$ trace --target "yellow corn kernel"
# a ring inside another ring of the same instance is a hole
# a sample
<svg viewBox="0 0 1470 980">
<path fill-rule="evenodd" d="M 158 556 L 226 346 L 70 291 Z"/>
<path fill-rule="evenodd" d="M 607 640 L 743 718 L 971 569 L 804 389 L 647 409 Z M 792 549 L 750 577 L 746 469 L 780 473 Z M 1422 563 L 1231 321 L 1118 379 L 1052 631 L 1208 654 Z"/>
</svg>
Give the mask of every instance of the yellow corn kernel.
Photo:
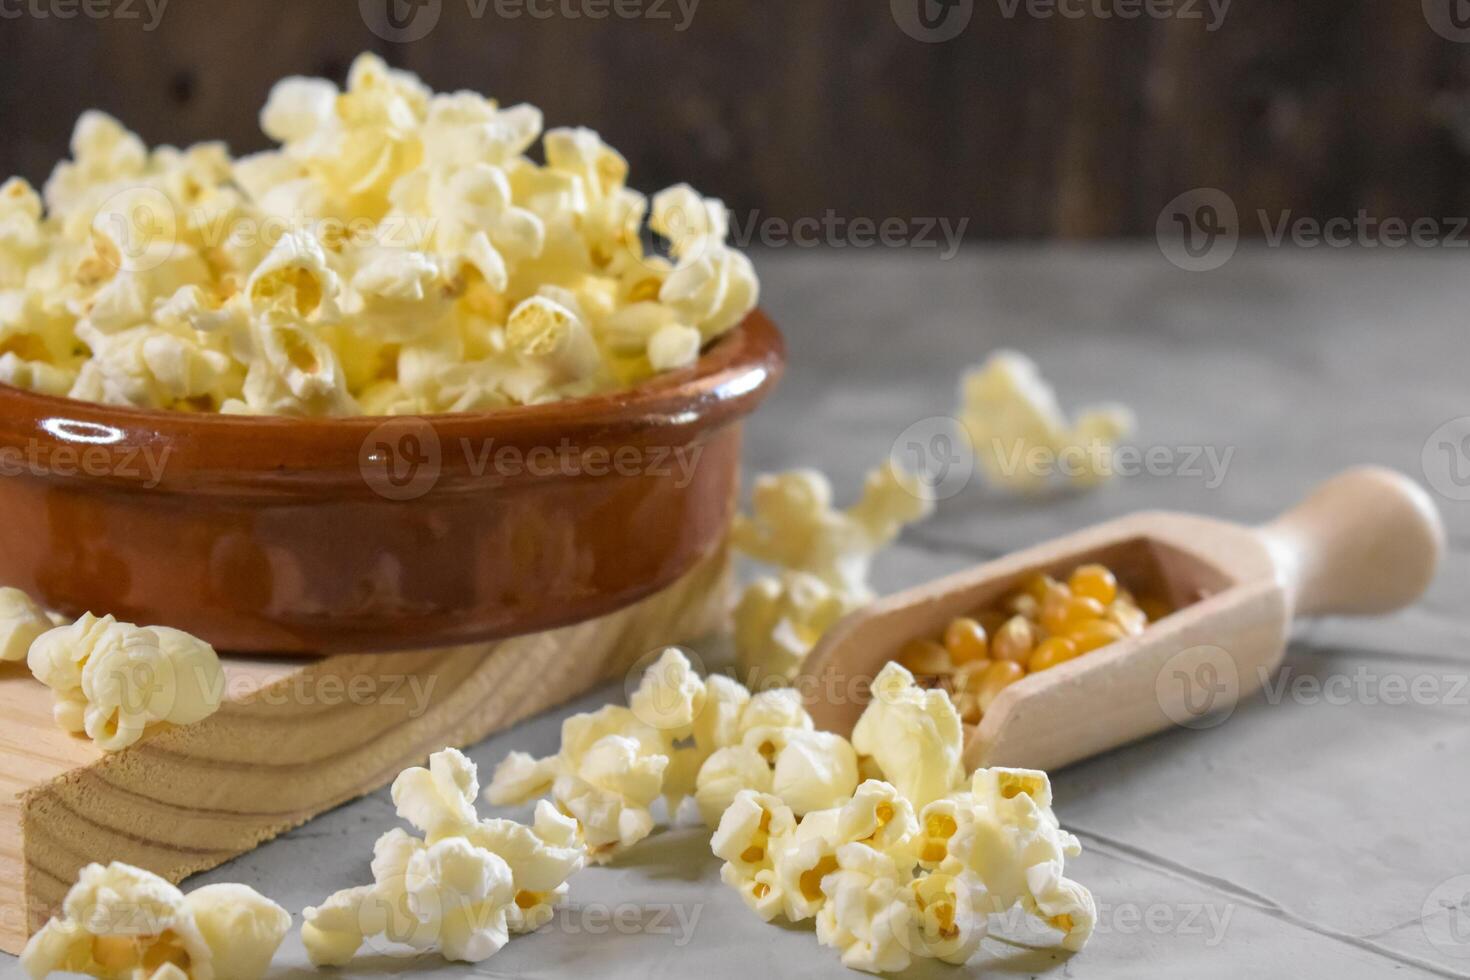
<svg viewBox="0 0 1470 980">
<path fill-rule="evenodd" d="M 953 673 L 953 667 L 948 650 L 943 646 L 930 640 L 922 639 L 914 639 L 905 644 L 899 653 L 898 662 L 916 676 L 932 676 Z"/>
<path fill-rule="evenodd" d="M 1005 615 L 1011 616 L 1018 615 L 1034 621 L 1039 619 L 1042 603 L 1029 593 L 1021 592 L 1010 597 L 1005 604 Z"/>
<path fill-rule="evenodd" d="M 1067 581 L 1073 595 L 1086 597 L 1094 599 L 1105 606 L 1116 599 L 1118 591 L 1118 584 L 1116 578 L 1108 568 L 1099 564 L 1086 564 L 1075 569 Z"/>
<path fill-rule="evenodd" d="M 1034 648 L 1038 639 L 1036 629 L 1030 621 L 1022 616 L 1013 616 L 998 632 L 991 647 L 994 658 L 998 661 L 1014 662 L 1018 665 L 1025 662 Z"/>
<path fill-rule="evenodd" d="M 1022 589 L 1023 593 L 1029 595 L 1039 603 L 1043 604 L 1049 600 L 1056 598 L 1064 598 L 1071 595 L 1071 590 L 1067 585 L 1046 574 L 1038 574 L 1027 580 Z"/>
<path fill-rule="evenodd" d="M 1105 606 L 1097 600 L 1089 597 L 1073 596 L 1057 601 L 1050 601 L 1043 606 L 1041 617 L 1041 625 L 1051 634 L 1066 635 L 1079 626 L 1084 623 L 1100 619 L 1106 611 Z"/>
<path fill-rule="evenodd" d="M 1120 627 L 1126 635 L 1132 636 L 1142 633 L 1148 624 L 1148 618 L 1137 606 L 1117 599 L 1107 607 L 1106 620 Z"/>
<path fill-rule="evenodd" d="M 977 620 L 967 617 L 958 617 L 951 621 L 944 635 L 944 646 L 948 651 L 951 661 L 957 665 L 988 659 L 989 653 L 988 635 L 984 628 Z"/>
<path fill-rule="evenodd" d="M 1081 624 L 1068 633 L 1068 637 L 1076 646 L 1079 654 L 1084 654 L 1125 638 L 1125 633 L 1117 624 L 1103 620 L 1096 620 Z"/>
<path fill-rule="evenodd" d="M 987 668 L 975 696 L 982 713 L 988 710 L 1000 692 L 1026 675 L 1026 671 L 1022 664 L 1011 660 L 996 660 Z"/>
<path fill-rule="evenodd" d="M 1050 637 L 1041 643 L 1030 656 L 1026 665 L 1029 672 L 1035 672 L 1045 670 L 1078 656 L 1079 652 L 1076 643 L 1065 637 Z"/>
</svg>

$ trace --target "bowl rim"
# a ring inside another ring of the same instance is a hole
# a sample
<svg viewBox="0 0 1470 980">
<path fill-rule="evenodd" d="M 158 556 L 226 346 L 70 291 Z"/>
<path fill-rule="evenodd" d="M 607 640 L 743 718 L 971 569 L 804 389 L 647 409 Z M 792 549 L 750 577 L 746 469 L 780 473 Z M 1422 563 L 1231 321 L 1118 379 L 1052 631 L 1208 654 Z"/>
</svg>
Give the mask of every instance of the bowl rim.
<svg viewBox="0 0 1470 980">
<path fill-rule="evenodd" d="M 526 451 L 554 442 L 583 450 L 687 444 L 752 411 L 780 379 L 785 364 L 785 344 L 778 329 L 762 309 L 755 309 L 735 328 L 715 340 L 691 367 L 662 374 L 631 388 L 545 403 L 472 412 L 389 416 L 360 415 L 329 417 L 240 416 L 115 406 L 34 392 L 0 383 L 0 453 L 26 451 L 42 460 L 29 469 L 43 478 L 57 474 L 44 463 L 53 453 L 99 451 L 110 454 L 168 451 L 173 483 L 210 477 L 291 480 L 338 475 L 361 482 L 361 457 L 366 441 L 379 431 L 431 430 L 440 441 L 481 440 Z M 444 459 L 445 474 L 464 476 L 469 460 Z M 131 477 L 108 472 L 97 475 L 106 481 L 139 482 Z M 13 464 L 0 469 L 12 476 Z"/>
</svg>

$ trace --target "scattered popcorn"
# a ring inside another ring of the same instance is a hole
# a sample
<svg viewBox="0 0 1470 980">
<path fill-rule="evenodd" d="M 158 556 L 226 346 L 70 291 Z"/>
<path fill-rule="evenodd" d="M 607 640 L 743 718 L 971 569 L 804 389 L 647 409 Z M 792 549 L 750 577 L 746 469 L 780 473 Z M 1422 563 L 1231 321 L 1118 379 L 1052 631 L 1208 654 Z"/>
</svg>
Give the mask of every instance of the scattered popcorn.
<svg viewBox="0 0 1470 980">
<path fill-rule="evenodd" d="M 742 593 L 733 613 L 734 639 L 742 673 L 754 683 L 769 678 L 788 681 L 795 677 L 805 659 L 821 637 L 834 623 L 858 606 L 820 579 L 805 573 L 787 571 L 778 578 L 763 576 L 752 581 Z"/>
<path fill-rule="evenodd" d="M 148 726 L 160 723 L 186 725 L 198 723 L 219 709 L 225 683 L 219 659 L 212 647 L 187 633 L 167 627 L 140 627 L 106 616 L 99 618 L 87 613 L 72 624 L 52 627 L 32 641 L 26 658 L 32 674 L 53 691 L 55 720 L 68 731 L 87 734 L 102 750 L 118 751 L 139 740 Z"/>
<path fill-rule="evenodd" d="M 858 783 L 857 757 L 853 745 L 840 736 L 827 732 L 788 729 L 775 757 L 772 778 L 772 793 L 783 800 L 797 816 L 834 807 L 851 796 Z"/>
<path fill-rule="evenodd" d="M 590 860 L 603 863 L 653 831 L 652 801 L 663 794 L 673 814 L 683 796 L 693 795 L 722 865 L 721 877 L 762 920 L 815 921 L 819 941 L 838 949 L 846 966 L 876 972 L 903 970 L 922 957 L 963 964 L 974 954 L 987 930 L 988 914 L 1017 908 L 1058 931 L 1064 948 L 1081 949 L 1097 918 L 1090 892 L 1064 875 L 1064 861 L 1081 851 L 1076 838 L 1062 829 L 1052 811 L 1051 784 L 1043 772 L 1000 768 L 976 771 L 967 787 L 962 766 L 963 725 L 945 692 L 921 689 L 906 668 L 890 663 L 879 676 L 852 742 L 815 728 L 794 688 L 751 693 L 726 677 L 699 678 L 682 652 L 670 647 L 646 671 L 625 708 L 612 705 L 565 720 L 559 754 L 542 760 L 512 752 L 498 768 L 486 794 L 493 804 L 515 804 L 548 792 L 557 805 L 541 800 L 531 831 L 503 821 L 493 839 L 470 827 L 464 808 L 476 791 L 472 768 L 449 757 L 401 777 L 393 795 L 403 815 L 427 834 L 455 833 L 502 856 L 512 870 L 520 905 L 534 923 L 550 916 L 558 883 L 575 868 L 585 845 Z M 341 962 L 361 942 L 348 926 L 365 920 L 360 908 L 373 897 L 371 890 L 346 892 L 307 914 L 315 963 Z M 411 858 L 374 861 L 380 888 L 412 862 Z M 416 852 L 424 844 L 402 834 L 407 842 L 379 850 Z M 532 858 L 544 877 L 522 870 Z M 479 918 L 498 923 L 494 908 Z M 504 931 L 516 931 L 514 912 Z"/>
<path fill-rule="evenodd" d="M 0 661 L 24 661 L 33 641 L 52 628 L 53 624 L 45 612 L 22 590 L 4 586 L 0 591 Z"/>
<path fill-rule="evenodd" d="M 935 505 L 922 482 L 890 462 L 868 474 L 862 498 L 846 512 L 833 509 L 831 483 L 815 470 L 797 470 L 757 478 L 753 492 L 751 515 L 738 515 L 732 530 L 732 544 L 748 556 L 783 569 L 780 578 L 759 577 L 746 588 L 734 612 L 735 643 L 741 671 L 753 682 L 768 677 L 791 680 L 819 638 L 838 619 L 874 598 L 867 581 L 873 556 L 896 539 L 903 526 L 928 516 Z"/>
<path fill-rule="evenodd" d="M 1069 423 L 1058 402 L 1054 388 L 1043 379 L 1034 361 L 1015 351 L 998 351 L 979 367 L 963 375 L 960 420 L 980 464 L 993 484 L 1015 490 L 1034 491 L 1044 486 L 1055 472 L 1061 472 L 1079 486 L 1095 485 L 1110 476 L 1109 460 L 1114 446 L 1134 431 L 1134 416 L 1125 406 L 1108 404 L 1082 410 L 1074 423 Z"/>
<path fill-rule="evenodd" d="M 61 918 L 51 920 L 31 938 L 20 958 L 21 967 L 35 980 L 57 973 L 85 974 L 105 978 L 127 977 L 157 980 L 228 978 L 232 980 L 255 980 L 264 976 L 292 921 L 289 913 L 245 886 L 230 884 L 207 886 L 187 895 L 158 876 L 125 864 L 88 865 L 66 897 Z"/>
<path fill-rule="evenodd" d="M 486 410 L 611 390 L 693 364 L 702 346 L 737 325 L 757 305 L 759 286 L 750 260 L 729 247 L 725 206 L 680 184 L 648 199 L 627 187 L 628 163 L 591 129 L 544 129 L 541 111 L 529 105 L 503 106 L 470 92 L 434 94 L 417 78 L 365 53 L 352 64 L 345 91 L 325 80 L 292 77 L 276 83 L 260 115 L 261 127 L 280 147 L 234 160 L 222 144 L 152 149 L 100 111 L 82 114 L 73 133 L 70 159 L 57 165 L 41 196 L 19 178 L 0 187 L 0 382 L 111 404 L 237 414 L 332 415 Z M 668 257 L 646 251 L 641 233 L 644 222 L 667 246 Z M 527 156 L 540 138 L 546 165 Z"/>
<path fill-rule="evenodd" d="M 341 966 L 351 961 L 366 940 L 397 941 L 419 951 L 436 949 L 449 961 L 480 963 L 500 950 L 513 934 L 532 932 L 549 922 L 568 894 L 567 879 L 584 865 L 586 856 L 576 822 L 544 801 L 538 804 L 531 827 L 503 819 L 479 819 L 474 809 L 479 787 L 475 764 L 455 749 L 446 749 L 431 756 L 428 768 L 411 768 L 400 774 L 391 791 L 398 814 L 424 835 L 420 839 L 398 828 L 383 835 L 374 847 L 373 884 L 340 891 L 304 913 L 302 936 L 310 961 L 317 966 Z"/>
<path fill-rule="evenodd" d="M 871 758 L 915 808 L 921 808 L 953 791 L 963 781 L 964 771 L 961 759 L 964 739 L 961 720 L 947 693 L 939 690 L 924 691 L 915 685 L 913 675 L 897 663 L 889 662 L 871 684 L 871 701 L 853 731 L 852 744 L 856 751 Z"/>
<path fill-rule="evenodd" d="M 875 770 L 879 774 L 840 794 L 817 774 L 841 769 L 847 779 L 846 760 L 854 749 L 839 737 L 802 729 L 756 725 L 748 730 L 739 748 L 717 751 L 702 769 L 697 793 L 706 819 L 729 798 L 712 840 L 712 851 L 724 861 L 720 875 L 764 921 L 781 915 L 793 923 L 815 918 L 818 941 L 838 949 L 845 966 L 872 972 L 902 971 L 920 957 L 966 963 L 987 933 L 988 915 L 1016 908 L 1059 931 L 1064 948 L 1079 950 L 1091 933 L 1097 914 L 1089 891 L 1064 876 L 1064 860 L 1081 852 L 1076 838 L 1061 829 L 1051 809 L 1051 788 L 1045 773 L 1001 768 L 977 771 L 966 788 L 961 763 L 963 729 L 955 709 L 944 692 L 921 690 L 905 668 L 890 663 L 873 683 L 873 698 L 854 730 L 854 745 L 863 758 L 853 772 Z M 780 760 L 795 747 L 806 778 L 795 779 L 796 789 L 782 786 Z M 778 762 L 767 790 L 761 763 Z"/>
</svg>

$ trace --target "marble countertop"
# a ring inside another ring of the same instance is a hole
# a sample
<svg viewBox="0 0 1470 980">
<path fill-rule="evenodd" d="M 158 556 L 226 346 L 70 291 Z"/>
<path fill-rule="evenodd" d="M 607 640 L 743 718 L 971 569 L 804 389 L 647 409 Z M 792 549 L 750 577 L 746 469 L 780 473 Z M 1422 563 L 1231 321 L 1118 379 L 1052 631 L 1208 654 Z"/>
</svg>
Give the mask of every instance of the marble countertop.
<svg viewBox="0 0 1470 980">
<path fill-rule="evenodd" d="M 767 308 L 788 333 L 792 362 L 785 384 L 747 429 L 750 472 L 810 464 L 828 472 L 844 502 L 909 424 L 953 412 L 959 370 L 1004 345 L 1032 354 L 1069 405 L 1119 398 L 1139 414 L 1138 446 L 1159 448 L 1163 464 L 1094 492 L 1018 501 L 972 482 L 878 560 L 876 586 L 890 591 L 1135 509 L 1191 510 L 1250 523 L 1265 521 L 1338 469 L 1364 461 L 1396 467 L 1433 487 L 1453 543 L 1439 579 L 1417 607 L 1383 619 L 1314 621 L 1299 626 L 1278 682 L 1210 729 L 1173 731 L 1054 774 L 1057 813 L 1087 849 L 1068 872 L 1093 890 L 1101 910 L 1097 934 L 1082 954 L 1069 956 L 992 944 L 969 967 L 923 966 L 913 976 L 1175 977 L 1470 977 L 1470 903 L 1470 898 L 1470 445 L 1443 439 L 1445 423 L 1470 414 L 1470 283 L 1459 255 L 1241 249 L 1222 269 L 1193 275 L 1170 266 L 1152 246 L 972 249 L 947 262 L 932 252 L 826 253 L 788 249 L 758 254 Z M 762 925 L 718 879 L 718 864 L 697 827 L 657 833 L 615 866 L 583 871 L 556 922 L 475 968 L 429 959 L 363 959 L 342 975 L 683 977 L 852 976 L 805 928 Z M 241 880 L 297 912 L 334 890 L 365 882 L 373 839 L 396 823 L 386 791 L 348 805 L 189 884 Z M 620 684 L 471 748 L 485 776 L 507 751 L 554 752 L 561 716 L 621 696 Z M 291 935 L 271 976 L 308 974 L 298 935 Z M 0 978 L 21 976 L 7 957 Z"/>
</svg>

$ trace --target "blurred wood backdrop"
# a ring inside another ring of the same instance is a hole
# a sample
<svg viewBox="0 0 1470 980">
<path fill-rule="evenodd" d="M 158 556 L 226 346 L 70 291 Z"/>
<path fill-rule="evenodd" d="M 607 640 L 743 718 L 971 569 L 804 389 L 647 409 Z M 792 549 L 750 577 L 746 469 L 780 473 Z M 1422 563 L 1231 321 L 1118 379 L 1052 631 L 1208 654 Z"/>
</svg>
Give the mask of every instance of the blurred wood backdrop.
<svg viewBox="0 0 1470 980">
<path fill-rule="evenodd" d="M 703 0 L 683 32 L 670 20 L 506 19 L 476 0 L 440 0 L 440 19 L 428 36 L 412 44 L 389 43 L 371 33 L 355 0 L 170 0 L 154 30 L 145 0 L 85 0 L 130 5 L 136 19 L 55 16 L 79 0 L 0 0 L 0 172 L 41 180 L 64 150 L 73 118 L 90 105 L 111 111 L 153 143 L 225 138 L 238 153 L 264 146 L 255 117 L 273 79 L 295 72 L 341 78 L 354 53 L 370 48 L 442 88 L 471 87 L 509 102 L 529 100 L 545 108 L 549 124 L 590 124 L 630 157 L 636 186 L 649 191 L 684 178 L 742 211 L 759 208 L 762 216 L 968 217 L 970 237 L 1150 235 L 1162 204 L 1193 186 L 1219 186 L 1246 209 L 1292 209 L 1296 215 L 1444 216 L 1467 213 L 1470 202 L 1470 44 L 1454 43 L 1431 30 L 1419 0 L 1235 0 L 1216 31 L 1203 19 L 1032 18 L 1001 0 L 974 0 L 973 18 L 957 39 L 923 44 L 901 30 L 887 0 Z"/>
</svg>

